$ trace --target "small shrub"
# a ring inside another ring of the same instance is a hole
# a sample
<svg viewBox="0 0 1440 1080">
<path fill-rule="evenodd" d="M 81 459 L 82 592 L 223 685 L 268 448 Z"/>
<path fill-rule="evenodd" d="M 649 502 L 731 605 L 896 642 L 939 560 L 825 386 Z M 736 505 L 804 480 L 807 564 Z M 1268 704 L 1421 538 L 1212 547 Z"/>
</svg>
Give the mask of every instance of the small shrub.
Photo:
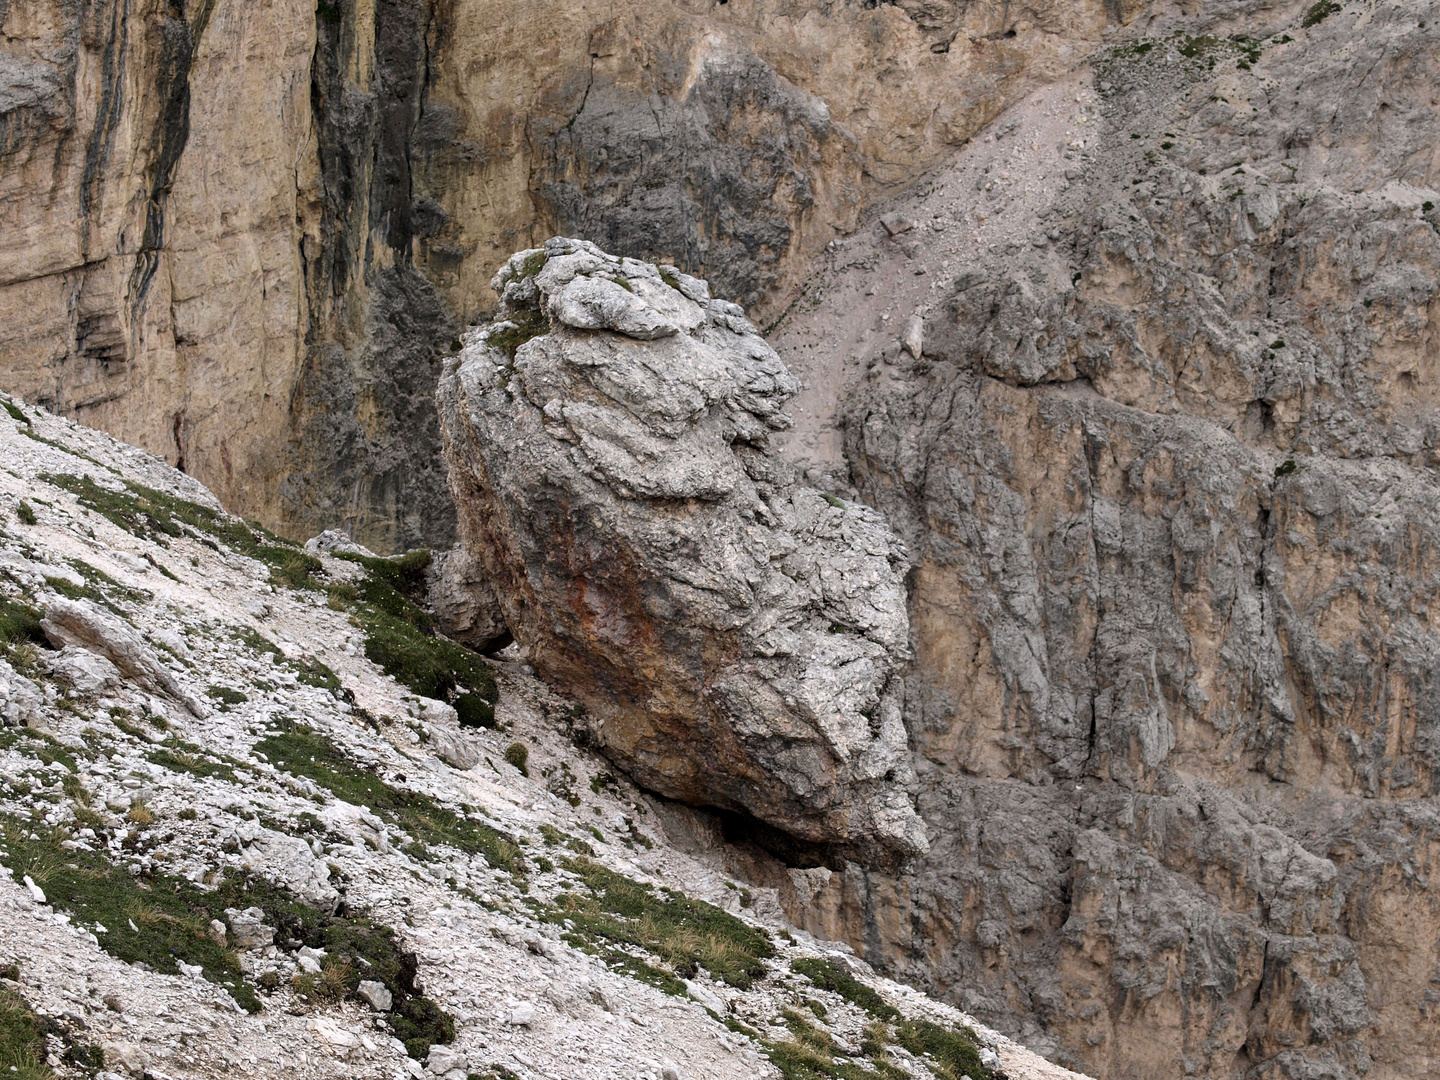
<svg viewBox="0 0 1440 1080">
<path fill-rule="evenodd" d="M 37 517 L 33 509 L 27 501 L 23 499 L 18 502 L 16 514 L 19 521 L 23 524 L 30 526 L 36 525 L 38 521 Z"/>
<path fill-rule="evenodd" d="M 149 826 L 155 822 L 155 816 L 143 800 L 137 800 L 132 803 L 127 815 L 128 820 L 134 824 L 141 827 Z"/>
<path fill-rule="evenodd" d="M 528 747 L 522 742 L 517 741 L 511 743 L 504 752 L 504 759 L 520 771 L 523 776 L 529 776 L 528 767 Z"/>
<path fill-rule="evenodd" d="M 1331 15 L 1341 10 L 1342 5 L 1334 0 L 1317 0 L 1305 13 L 1301 21 L 1302 28 L 1309 28 L 1318 24 Z"/>
</svg>

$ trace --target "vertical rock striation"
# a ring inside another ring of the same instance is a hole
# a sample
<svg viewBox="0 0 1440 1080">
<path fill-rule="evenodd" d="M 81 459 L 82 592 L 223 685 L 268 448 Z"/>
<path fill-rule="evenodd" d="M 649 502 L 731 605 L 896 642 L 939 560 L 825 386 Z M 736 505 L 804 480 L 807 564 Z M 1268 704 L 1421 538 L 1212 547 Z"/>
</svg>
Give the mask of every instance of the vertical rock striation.
<svg viewBox="0 0 1440 1080">
<path fill-rule="evenodd" d="M 905 699 L 932 850 L 908 875 L 839 872 L 792 909 L 822 933 L 842 933 L 873 961 L 991 1017 L 1009 1016 L 1039 1044 L 1092 1075 L 1406 1079 L 1440 1069 L 1440 904 L 1434 880 L 1440 852 L 1440 632 L 1431 609 L 1440 583 L 1440 337 L 1440 180 L 1436 99 L 1440 30 L 1425 4 L 1390 7 L 1299 5 L 1164 20 L 1099 55 L 1092 78 L 1010 114 L 902 210 L 915 230 L 835 257 L 856 267 L 806 321 L 810 333 L 841 339 L 834 327 L 867 287 L 901 293 L 917 264 L 950 269 L 934 288 L 886 299 L 902 317 L 868 335 L 840 404 L 846 478 L 896 525 L 914 555 L 911 625 L 917 652 Z M 897 341 L 908 309 L 922 313 L 919 357 Z M 796 370 L 819 385 L 825 370 Z"/>
<path fill-rule="evenodd" d="M 0 385 L 152 450 L 204 480 L 229 505 L 297 539 L 339 525 L 377 551 L 450 543 L 455 521 L 440 466 L 433 386 L 460 327 L 492 309 L 488 281 L 509 253 L 555 231 L 584 232 L 629 255 L 663 259 L 718 280 L 726 292 L 773 313 L 787 303 L 807 257 L 853 226 L 874 192 L 906 182 L 972 133 L 1029 84 L 1073 67 L 1108 22 L 1130 17 L 1126 4 L 796 4 L 789 0 L 720 5 L 707 1 L 516 4 L 509 0 L 70 0 L 0 3 Z"/>
<path fill-rule="evenodd" d="M 501 318 L 474 332 L 439 384 L 446 453 L 464 541 L 494 583 L 508 624 L 541 674 L 582 701 L 599 744 L 640 783 L 674 798 L 743 812 L 805 841 L 837 846 L 870 863 L 916 854 L 928 846 L 907 789 L 913 780 L 901 716 L 903 668 L 909 652 L 904 550 L 877 512 L 803 487 L 768 446 L 769 435 L 790 422 L 781 409 L 797 383 L 735 305 L 711 298 L 705 283 L 668 268 L 608 255 L 592 244 L 558 238 L 512 257 L 494 282 L 505 301 Z"/>
</svg>

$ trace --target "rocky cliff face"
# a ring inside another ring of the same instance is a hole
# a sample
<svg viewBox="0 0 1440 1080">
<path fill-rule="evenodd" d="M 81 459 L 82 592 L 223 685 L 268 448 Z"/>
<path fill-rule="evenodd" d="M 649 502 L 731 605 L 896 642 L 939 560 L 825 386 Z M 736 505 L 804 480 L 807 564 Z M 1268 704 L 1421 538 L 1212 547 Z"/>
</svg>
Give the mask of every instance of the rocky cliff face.
<svg viewBox="0 0 1440 1080">
<path fill-rule="evenodd" d="M 1100 54 L 1092 74 L 1031 95 L 891 219 L 816 264 L 813 291 L 772 339 L 807 385 L 789 451 L 842 494 L 857 493 L 885 512 L 912 548 L 915 666 L 905 697 L 932 851 L 900 876 L 856 870 L 796 879 L 791 910 L 865 948 L 870 959 L 990 1016 L 1025 1011 L 1032 1035 L 1098 1076 L 1411 1077 L 1437 1067 L 1437 745 L 1434 533 L 1440 499 L 1433 472 L 1437 345 L 1436 23 L 1423 6 L 1320 5 L 1164 21 Z"/>
<path fill-rule="evenodd" d="M 903 548 L 876 512 L 798 484 L 769 444 L 770 433 L 789 425 L 782 408 L 796 382 L 734 304 L 711 298 L 705 283 L 669 268 L 608 255 L 592 244 L 558 238 L 512 257 L 495 281 L 505 300 L 500 320 L 478 329 L 439 385 L 447 454 L 465 549 L 480 559 L 509 624 L 541 675 L 580 700 L 598 744 L 644 786 L 674 798 L 746 813 L 799 840 L 838 846 L 868 860 L 923 851 L 927 843 L 906 789 L 913 780 L 900 710 L 900 678 L 908 653 Z"/>
<path fill-rule="evenodd" d="M 570 706 L 517 661 L 486 662 L 417 629 L 426 574 L 415 558 L 378 559 L 323 541 L 313 556 L 225 514 L 208 490 L 158 460 L 30 405 L 0 396 L 0 893 L 0 1054 L 27 1080 L 294 1075 L 301 1080 L 592 1077 L 598 1080 L 742 1080 L 861 1075 L 920 1080 L 1081 1080 L 942 1004 L 878 976 L 845 948 L 786 926 L 773 889 L 747 888 L 675 843 L 696 833 L 676 808 L 640 791 L 565 733 Z M 458 661 L 492 682 L 496 709 L 479 727 L 418 688 L 417 673 Z M 402 663 L 375 643 L 396 641 L 398 625 L 412 625 Z"/>
<path fill-rule="evenodd" d="M 378 551 L 449 540 L 455 523 L 439 461 L 432 388 L 460 327 L 494 305 L 487 282 L 509 253 L 558 231 L 593 236 L 621 254 L 662 258 L 714 280 L 721 294 L 777 312 L 811 254 L 849 230 L 876 191 L 906 183 L 1034 83 L 1074 66 L 1109 24 L 1129 17 L 1126 4 L 795 3 L 609 2 L 516 5 L 505 0 L 279 0 L 259 6 L 239 0 L 41 0 L 0 5 L 0 373 L 4 386 L 143 445 L 208 482 L 227 504 L 297 538 L 339 524 Z"/>
</svg>

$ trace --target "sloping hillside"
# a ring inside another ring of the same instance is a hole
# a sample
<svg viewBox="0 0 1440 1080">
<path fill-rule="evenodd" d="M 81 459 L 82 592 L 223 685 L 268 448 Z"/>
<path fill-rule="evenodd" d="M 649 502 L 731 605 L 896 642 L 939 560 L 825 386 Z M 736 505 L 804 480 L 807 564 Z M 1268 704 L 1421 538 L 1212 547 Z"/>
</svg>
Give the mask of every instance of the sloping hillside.
<svg viewBox="0 0 1440 1080">
<path fill-rule="evenodd" d="M 744 1077 L 1062 1078 L 1072 1076 L 913 990 L 877 978 L 847 950 L 786 926 L 773 891 L 750 889 L 711 870 L 699 819 L 643 795 L 567 737 L 575 712 L 517 663 L 486 661 L 428 632 L 422 555 L 393 560 L 305 552 L 225 514 L 202 486 L 145 454 L 15 400 L 0 419 L 0 707 L 6 726 L 0 730 L 0 1058 L 27 1078 L 80 1075 L 370 1077 Z"/>
</svg>

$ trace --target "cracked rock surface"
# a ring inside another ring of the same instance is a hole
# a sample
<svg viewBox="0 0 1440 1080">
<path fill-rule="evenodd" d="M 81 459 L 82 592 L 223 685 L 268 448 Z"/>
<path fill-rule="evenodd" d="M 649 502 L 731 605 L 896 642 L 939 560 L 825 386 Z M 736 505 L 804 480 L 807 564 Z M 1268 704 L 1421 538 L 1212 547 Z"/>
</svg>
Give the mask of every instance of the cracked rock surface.
<svg viewBox="0 0 1440 1080">
<path fill-rule="evenodd" d="M 494 282 L 506 305 L 499 319 L 473 332 L 439 390 L 447 456 L 466 547 L 485 565 L 511 629 L 542 676 L 582 701 L 599 744 L 642 785 L 676 799 L 745 812 L 800 839 L 844 846 L 868 859 L 924 852 L 928 843 L 910 802 L 911 773 L 901 713 L 900 679 L 910 651 L 904 588 L 906 550 L 877 511 L 797 483 L 788 465 L 769 448 L 770 435 L 790 424 L 782 408 L 798 384 L 736 306 L 710 297 L 705 283 L 666 267 L 610 256 L 589 243 L 559 238 L 513 257 Z"/>
<path fill-rule="evenodd" d="M 493 727 L 461 727 L 451 704 L 418 696 L 366 657 L 366 641 L 343 602 L 372 565 L 276 544 L 265 564 L 235 548 L 249 527 L 221 513 L 206 489 L 159 461 L 31 405 L 0 397 L 0 857 L 0 1042 L 12 1053 L 19 1015 L 35 1030 L 25 1078 L 113 1077 L 512 1080 L 780 1080 L 780 1061 L 802 1054 L 877 1076 L 951 1080 L 957 1075 L 900 1029 L 960 1033 L 982 1063 L 973 1080 L 1073 1080 L 1073 1076 L 945 1005 L 877 976 L 844 945 L 819 941 L 784 921 L 774 889 L 749 887 L 717 869 L 686 809 L 646 795 L 573 740 L 574 703 L 550 691 L 512 653 L 488 664 L 500 686 Z M 69 611 L 77 592 L 99 612 L 86 639 L 54 650 L 40 626 L 44 611 Z M 685 960 L 707 940 L 692 929 L 661 939 L 652 928 L 675 912 L 751 949 L 742 970 L 724 950 Z M 398 1038 L 396 1015 L 419 996 L 453 1024 L 432 1027 L 437 1040 Z M 848 997 L 804 974 L 814 963 L 858 981 Z M 122 666 L 101 658 L 107 633 L 148 663 Z M 345 929 L 385 928 L 346 959 Z M 304 565 L 308 579 L 272 577 L 277 567 Z M 157 906 L 167 894 L 187 897 L 188 911 Z M 398 972 L 374 948 L 392 940 Z"/>
<path fill-rule="evenodd" d="M 877 221 L 815 264 L 810 292 L 770 339 L 803 382 L 787 453 L 834 494 L 873 501 L 905 537 L 916 564 L 910 621 L 918 652 L 905 697 L 933 850 L 908 876 L 845 872 L 797 893 L 789 910 L 807 926 L 864 947 L 871 961 L 970 1008 L 1094 1075 L 1406 1079 L 1440 1068 L 1436 791 L 1440 791 L 1439 635 L 1430 610 L 1440 580 L 1436 318 L 1440 262 L 1436 19 L 1431 4 L 1206 5 L 1196 13 L 1158 12 L 1111 36 L 1089 69 L 1036 92 L 1000 118 L 893 211 L 915 226 L 893 236 Z"/>
</svg>

